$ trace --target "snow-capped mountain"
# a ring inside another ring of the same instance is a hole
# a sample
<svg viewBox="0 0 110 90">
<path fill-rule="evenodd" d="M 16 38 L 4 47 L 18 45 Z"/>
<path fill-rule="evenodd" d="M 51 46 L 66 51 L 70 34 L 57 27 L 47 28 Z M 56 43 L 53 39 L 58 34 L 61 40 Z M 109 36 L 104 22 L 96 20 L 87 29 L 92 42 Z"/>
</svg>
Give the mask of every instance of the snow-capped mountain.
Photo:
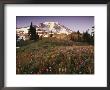
<svg viewBox="0 0 110 90">
<path fill-rule="evenodd" d="M 48 37 L 51 35 L 49 34 L 53 34 L 54 37 L 54 34 L 60 34 L 58 35 L 62 34 L 66 34 L 67 35 L 72 33 L 72 30 L 71 30 L 65 26 L 60 24 L 57 22 L 43 22 L 45 23 L 41 23 L 37 25 L 31 25 L 36 28 L 36 34 L 37 32 L 39 36 Z M 24 40 L 28 34 L 28 31 L 30 27 L 28 26 L 26 27 L 16 28 L 16 33 L 17 33 L 19 37 L 23 38 L 24 36 Z"/>
<path fill-rule="evenodd" d="M 40 29 L 39 28 L 47 32 L 52 32 L 58 34 L 59 34 L 63 33 L 68 35 L 68 34 L 72 33 L 72 30 L 68 29 L 66 26 L 62 25 L 57 22 L 43 22 L 45 23 L 40 23 L 40 25 L 36 28 Z"/>
</svg>

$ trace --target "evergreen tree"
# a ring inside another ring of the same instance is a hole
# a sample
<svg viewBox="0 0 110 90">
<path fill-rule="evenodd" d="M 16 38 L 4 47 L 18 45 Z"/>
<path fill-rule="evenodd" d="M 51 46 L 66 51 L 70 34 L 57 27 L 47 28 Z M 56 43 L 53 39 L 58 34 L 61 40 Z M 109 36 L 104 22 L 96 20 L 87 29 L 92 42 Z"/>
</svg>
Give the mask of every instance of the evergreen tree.
<svg viewBox="0 0 110 90">
<path fill-rule="evenodd" d="M 89 35 L 88 31 L 87 31 L 83 33 L 83 41 L 86 42 L 90 42 L 91 38 L 90 33 Z"/>
<path fill-rule="evenodd" d="M 52 31 L 51 29 L 50 37 L 52 37 L 53 36 Z"/>
<path fill-rule="evenodd" d="M 16 46 L 19 46 L 19 43 L 18 39 L 19 37 L 17 33 L 16 36 Z"/>
<path fill-rule="evenodd" d="M 91 38 L 91 43 L 94 44 L 94 26 L 92 27 Z"/>
<path fill-rule="evenodd" d="M 17 33 L 16 36 L 16 41 L 17 41 L 19 37 Z"/>
<path fill-rule="evenodd" d="M 33 28 L 32 21 L 28 32 L 30 39 L 31 40 L 35 40 L 35 41 L 39 38 L 38 33 L 36 35 L 36 28 L 34 26 Z"/>
<path fill-rule="evenodd" d="M 77 32 L 78 36 L 78 40 L 76 41 L 80 41 L 80 34 L 79 29 Z"/>
</svg>

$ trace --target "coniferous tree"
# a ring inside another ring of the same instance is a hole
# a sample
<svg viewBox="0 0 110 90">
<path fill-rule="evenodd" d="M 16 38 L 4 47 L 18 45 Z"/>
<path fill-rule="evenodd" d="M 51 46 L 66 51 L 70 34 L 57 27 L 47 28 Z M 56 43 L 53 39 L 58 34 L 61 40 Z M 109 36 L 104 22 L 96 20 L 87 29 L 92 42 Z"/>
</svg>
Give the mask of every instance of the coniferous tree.
<svg viewBox="0 0 110 90">
<path fill-rule="evenodd" d="M 76 41 L 80 41 L 80 34 L 79 29 L 77 32 L 78 36 L 78 40 Z"/>
<path fill-rule="evenodd" d="M 93 45 L 94 43 L 94 25 L 92 28 L 91 37 L 91 41 Z"/>
<path fill-rule="evenodd" d="M 90 42 L 90 33 L 89 35 L 88 31 L 87 31 L 83 33 L 83 41 L 86 42 Z"/>
<path fill-rule="evenodd" d="M 52 37 L 53 36 L 52 31 L 51 29 L 50 37 Z"/>
<path fill-rule="evenodd" d="M 30 40 L 35 40 L 35 42 L 38 38 L 38 34 L 36 34 L 36 28 L 34 26 L 33 28 L 32 21 L 28 32 Z"/>
<path fill-rule="evenodd" d="M 17 33 L 16 36 L 16 46 L 19 46 L 19 43 L 18 39 L 19 37 Z"/>
<path fill-rule="evenodd" d="M 17 41 L 19 37 L 17 33 L 16 36 L 16 41 Z"/>
</svg>

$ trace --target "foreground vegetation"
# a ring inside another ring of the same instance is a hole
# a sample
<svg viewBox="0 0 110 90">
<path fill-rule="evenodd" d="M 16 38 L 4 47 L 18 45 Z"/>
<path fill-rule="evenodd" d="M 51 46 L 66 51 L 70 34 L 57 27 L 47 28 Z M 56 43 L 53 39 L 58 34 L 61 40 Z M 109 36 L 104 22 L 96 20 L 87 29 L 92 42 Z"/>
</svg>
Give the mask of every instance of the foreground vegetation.
<svg viewBox="0 0 110 90">
<path fill-rule="evenodd" d="M 76 42 L 69 40 L 59 40 L 55 38 L 49 37 L 51 38 L 45 38 L 21 47 L 16 49 L 16 73 L 19 74 L 94 74 L 94 46 L 83 42 Z"/>
</svg>

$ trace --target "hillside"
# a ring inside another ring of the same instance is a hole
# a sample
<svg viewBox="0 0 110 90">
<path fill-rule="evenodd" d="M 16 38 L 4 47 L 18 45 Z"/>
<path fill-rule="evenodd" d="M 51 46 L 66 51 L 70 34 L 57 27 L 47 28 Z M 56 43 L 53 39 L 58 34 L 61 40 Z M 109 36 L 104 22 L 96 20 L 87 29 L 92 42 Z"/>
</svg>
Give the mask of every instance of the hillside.
<svg viewBox="0 0 110 90">
<path fill-rule="evenodd" d="M 93 45 L 89 45 L 86 43 L 76 42 L 65 40 L 60 40 L 52 37 L 50 38 L 45 38 L 36 42 L 31 43 L 25 46 L 18 48 L 17 47 L 16 56 L 16 73 L 19 74 L 94 74 L 94 47 Z"/>
</svg>

